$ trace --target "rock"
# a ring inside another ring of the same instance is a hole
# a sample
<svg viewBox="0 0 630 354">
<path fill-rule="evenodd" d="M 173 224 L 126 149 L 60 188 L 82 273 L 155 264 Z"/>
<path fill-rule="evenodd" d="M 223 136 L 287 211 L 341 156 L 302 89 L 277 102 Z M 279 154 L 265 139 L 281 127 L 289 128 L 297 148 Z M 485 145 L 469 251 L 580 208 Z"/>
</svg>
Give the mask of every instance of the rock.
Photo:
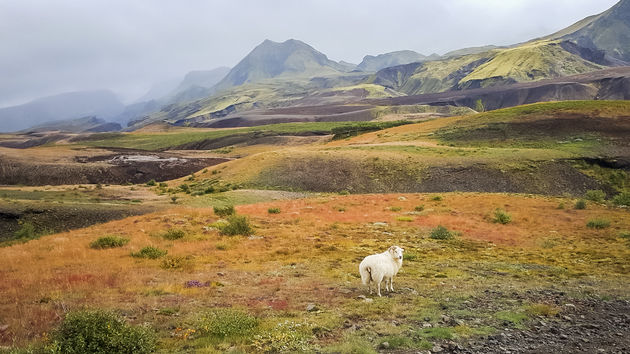
<svg viewBox="0 0 630 354">
<path fill-rule="evenodd" d="M 422 327 L 425 328 L 431 328 L 432 326 L 432 324 L 427 322 L 423 323 Z"/>
<path fill-rule="evenodd" d="M 372 303 L 374 300 L 370 298 L 367 298 L 363 301 L 367 303 Z"/>
<path fill-rule="evenodd" d="M 384 342 L 382 343 L 381 343 L 379 347 L 381 348 L 379 349 L 387 349 L 391 346 L 390 345 L 388 342 Z"/>
<path fill-rule="evenodd" d="M 431 352 L 436 353 L 442 352 L 443 350 L 443 348 L 439 345 L 435 345 L 431 350 Z"/>
<path fill-rule="evenodd" d="M 365 300 L 366 298 L 366 296 L 364 295 L 360 295 L 356 298 L 359 299 Z"/>
<path fill-rule="evenodd" d="M 218 272 L 217 275 L 223 277 L 221 276 L 225 276 L 225 273 L 222 272 Z"/>
<path fill-rule="evenodd" d="M 408 199 L 406 197 L 402 196 L 397 198 L 399 199 L 397 200 L 401 201 L 405 201 Z"/>
<path fill-rule="evenodd" d="M 315 304 L 311 303 L 307 305 L 306 310 L 308 312 L 314 312 L 319 310 L 319 309 Z"/>
<path fill-rule="evenodd" d="M 384 222 L 375 222 L 374 221 L 373 226 L 388 226 L 388 224 Z"/>
<path fill-rule="evenodd" d="M 3 325 L 0 325 L 0 333 L 3 332 L 5 332 L 9 327 L 9 325 L 5 325 L 7 324 Z"/>
<path fill-rule="evenodd" d="M 575 309 L 576 307 L 574 304 L 568 303 L 564 305 L 566 307 Z"/>
<path fill-rule="evenodd" d="M 451 320 L 452 319 L 448 316 L 444 315 L 441 316 L 441 321 L 445 323 L 449 323 Z"/>
</svg>

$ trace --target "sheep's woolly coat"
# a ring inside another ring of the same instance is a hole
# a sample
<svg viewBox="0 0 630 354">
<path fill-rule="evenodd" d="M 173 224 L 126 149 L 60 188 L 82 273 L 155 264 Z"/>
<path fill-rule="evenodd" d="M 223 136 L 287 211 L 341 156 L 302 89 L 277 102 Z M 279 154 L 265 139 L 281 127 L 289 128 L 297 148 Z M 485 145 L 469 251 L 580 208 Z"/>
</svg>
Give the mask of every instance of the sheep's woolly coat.
<svg viewBox="0 0 630 354">
<path fill-rule="evenodd" d="M 359 266 L 359 270 L 363 284 L 368 286 L 371 295 L 372 289 L 371 283 L 375 283 L 377 287 L 377 293 L 380 297 L 381 295 L 380 289 L 382 280 L 386 280 L 386 290 L 390 291 L 394 291 L 393 286 L 393 278 L 401 268 L 404 249 L 397 246 L 392 246 L 386 251 L 382 253 L 368 256 L 363 259 Z"/>
</svg>

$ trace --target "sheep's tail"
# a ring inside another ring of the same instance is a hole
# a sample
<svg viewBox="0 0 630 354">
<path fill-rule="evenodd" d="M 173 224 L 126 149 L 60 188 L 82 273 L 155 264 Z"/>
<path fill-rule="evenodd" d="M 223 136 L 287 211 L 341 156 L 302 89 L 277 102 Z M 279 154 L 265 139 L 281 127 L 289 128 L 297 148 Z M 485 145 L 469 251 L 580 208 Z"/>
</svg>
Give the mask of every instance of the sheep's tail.
<svg viewBox="0 0 630 354">
<path fill-rule="evenodd" d="M 372 278 L 371 273 L 371 268 L 368 266 L 361 266 L 360 268 L 360 272 L 363 285 L 368 285 Z"/>
</svg>

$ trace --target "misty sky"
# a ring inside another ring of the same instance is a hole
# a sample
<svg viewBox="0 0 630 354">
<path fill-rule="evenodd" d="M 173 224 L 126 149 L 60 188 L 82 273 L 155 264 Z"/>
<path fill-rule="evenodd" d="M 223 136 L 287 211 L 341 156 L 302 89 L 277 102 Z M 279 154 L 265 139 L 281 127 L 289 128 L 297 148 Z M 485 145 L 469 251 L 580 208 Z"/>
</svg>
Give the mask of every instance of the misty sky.
<svg viewBox="0 0 630 354">
<path fill-rule="evenodd" d="M 298 0 L 56 0 L 0 0 L 0 107 L 24 102 L 41 96 L 70 91 L 110 88 L 128 103 L 143 95 L 154 83 L 180 77 L 190 70 L 209 69 L 220 66 L 233 66 L 255 46 L 267 38 L 277 41 L 293 38 L 306 42 L 333 59 L 359 63 L 364 55 L 409 49 L 425 54 L 440 53 L 469 46 L 514 44 L 554 32 L 587 16 L 604 11 L 615 4 L 616 0 Z"/>
</svg>

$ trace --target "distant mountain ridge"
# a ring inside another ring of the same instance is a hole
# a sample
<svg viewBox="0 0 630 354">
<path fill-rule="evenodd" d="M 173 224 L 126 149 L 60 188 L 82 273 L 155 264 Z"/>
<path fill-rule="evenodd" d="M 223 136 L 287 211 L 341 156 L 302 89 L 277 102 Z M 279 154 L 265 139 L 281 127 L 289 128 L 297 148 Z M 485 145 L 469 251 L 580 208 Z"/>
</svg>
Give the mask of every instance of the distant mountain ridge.
<svg viewBox="0 0 630 354">
<path fill-rule="evenodd" d="M 95 116 L 99 118 L 108 119 L 116 117 L 124 110 L 124 106 L 114 93 L 108 90 L 94 90 L 92 91 L 71 92 L 37 99 L 25 104 L 0 109 L 0 131 L 7 132 L 18 131 L 47 122 L 79 118 L 89 116 Z"/>
<path fill-rule="evenodd" d="M 426 56 L 411 50 L 402 50 L 373 56 L 371 55 L 366 55 L 363 59 L 361 63 L 357 65 L 357 69 L 363 71 L 370 71 L 374 72 L 389 67 L 430 60 L 436 60 L 441 57 L 435 53 L 430 56 Z"/>
<path fill-rule="evenodd" d="M 25 129 L 24 131 L 30 133 L 35 133 L 53 131 L 57 131 L 71 133 L 84 133 L 89 132 L 93 133 L 118 131 L 122 129 L 120 124 L 112 122 L 108 122 L 102 119 L 92 116 L 75 119 L 55 121 L 48 122 Z"/>
</svg>

